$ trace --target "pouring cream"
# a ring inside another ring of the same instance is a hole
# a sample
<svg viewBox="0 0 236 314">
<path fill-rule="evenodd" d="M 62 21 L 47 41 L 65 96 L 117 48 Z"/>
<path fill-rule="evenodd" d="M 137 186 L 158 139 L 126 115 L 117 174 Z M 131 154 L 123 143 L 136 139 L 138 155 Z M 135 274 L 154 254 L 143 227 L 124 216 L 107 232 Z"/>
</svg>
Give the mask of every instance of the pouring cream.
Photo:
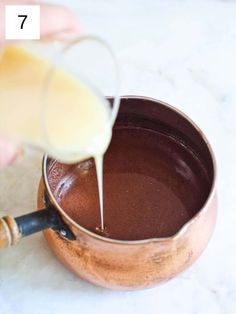
<svg viewBox="0 0 236 314">
<path fill-rule="evenodd" d="M 5 48 L 1 56 L 0 69 L 0 133 L 29 145 L 37 147 L 63 162 L 72 163 L 84 160 L 89 157 L 94 157 L 97 169 L 100 202 L 101 220 L 101 229 L 104 229 L 102 185 L 102 174 L 103 156 L 110 142 L 112 133 L 111 112 L 110 105 L 107 100 L 94 90 L 78 79 L 63 70 L 59 68 L 55 68 L 44 96 L 42 91 L 45 81 L 52 66 L 49 62 L 36 56 L 23 49 L 16 46 L 10 46 Z"/>
</svg>

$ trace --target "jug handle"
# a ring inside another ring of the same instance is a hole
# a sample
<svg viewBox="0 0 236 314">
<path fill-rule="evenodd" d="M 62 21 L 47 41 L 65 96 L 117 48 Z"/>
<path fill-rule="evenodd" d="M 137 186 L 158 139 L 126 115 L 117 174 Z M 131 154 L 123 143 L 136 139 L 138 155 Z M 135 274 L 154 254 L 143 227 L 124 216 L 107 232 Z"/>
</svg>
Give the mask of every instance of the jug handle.
<svg viewBox="0 0 236 314">
<path fill-rule="evenodd" d="M 15 218 L 10 215 L 0 218 L 0 249 L 5 248 L 18 243 L 21 238 L 28 236 L 35 233 L 46 229 L 51 228 L 55 230 L 60 233 L 60 235 L 70 240 L 76 240 L 74 235 L 69 228 L 63 221 L 60 216 L 55 209 L 51 207 L 43 209 Z"/>
</svg>

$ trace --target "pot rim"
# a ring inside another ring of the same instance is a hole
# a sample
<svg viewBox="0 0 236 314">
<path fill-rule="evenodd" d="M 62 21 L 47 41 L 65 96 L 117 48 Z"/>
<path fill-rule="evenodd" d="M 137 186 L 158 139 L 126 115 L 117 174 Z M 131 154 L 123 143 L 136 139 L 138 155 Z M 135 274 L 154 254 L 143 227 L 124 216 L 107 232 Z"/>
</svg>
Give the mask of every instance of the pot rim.
<svg viewBox="0 0 236 314">
<path fill-rule="evenodd" d="M 69 216 L 57 202 L 50 188 L 47 176 L 46 169 L 48 157 L 45 153 L 42 164 L 42 172 L 43 178 L 47 193 L 49 194 L 50 198 L 53 202 L 53 204 L 60 213 L 75 227 L 81 231 L 94 238 L 98 240 L 111 243 L 122 244 L 137 244 L 157 242 L 164 242 L 176 240 L 182 236 L 190 227 L 207 209 L 215 194 L 216 186 L 217 170 L 216 159 L 212 148 L 207 138 L 201 129 L 197 126 L 193 120 L 188 117 L 185 113 L 173 106 L 165 102 L 151 97 L 134 95 L 126 95 L 119 98 L 124 99 L 140 99 L 159 103 L 164 106 L 165 106 L 183 116 L 196 130 L 201 136 L 207 146 L 208 149 L 211 156 L 213 167 L 213 178 L 211 188 L 208 196 L 204 204 L 201 209 L 176 232 L 173 236 L 167 237 L 157 237 L 140 240 L 119 240 L 107 238 L 103 237 L 88 230 L 77 223 Z"/>
</svg>

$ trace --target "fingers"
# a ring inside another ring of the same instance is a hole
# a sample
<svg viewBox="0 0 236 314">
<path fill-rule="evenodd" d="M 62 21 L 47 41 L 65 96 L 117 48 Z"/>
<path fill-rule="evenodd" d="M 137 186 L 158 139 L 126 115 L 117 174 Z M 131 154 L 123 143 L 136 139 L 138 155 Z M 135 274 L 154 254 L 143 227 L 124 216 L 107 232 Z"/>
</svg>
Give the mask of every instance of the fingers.
<svg viewBox="0 0 236 314">
<path fill-rule="evenodd" d="M 76 17 L 71 10 L 65 7 L 45 4 L 41 4 L 41 38 L 52 38 L 60 40 L 61 39 L 63 40 L 70 36 L 74 36 L 82 31 L 82 29 Z"/>
<path fill-rule="evenodd" d="M 35 0 L 24 0 L 24 4 L 39 4 L 41 9 L 41 39 L 53 39 L 65 41 L 77 35 L 82 32 L 82 28 L 75 15 L 71 10 L 63 6 L 46 4 Z M 14 4 L 21 4 L 23 0 L 12 0 L 8 1 L 4 0 L 0 4 L 0 46 L 6 44 L 6 41 L 4 40 L 5 34 L 4 16 L 5 10 L 5 5 Z"/>
<path fill-rule="evenodd" d="M 15 162 L 23 153 L 23 149 L 19 147 L 16 143 L 10 141 L 5 138 L 1 138 L 0 136 L 0 169 L 5 167 Z"/>
</svg>

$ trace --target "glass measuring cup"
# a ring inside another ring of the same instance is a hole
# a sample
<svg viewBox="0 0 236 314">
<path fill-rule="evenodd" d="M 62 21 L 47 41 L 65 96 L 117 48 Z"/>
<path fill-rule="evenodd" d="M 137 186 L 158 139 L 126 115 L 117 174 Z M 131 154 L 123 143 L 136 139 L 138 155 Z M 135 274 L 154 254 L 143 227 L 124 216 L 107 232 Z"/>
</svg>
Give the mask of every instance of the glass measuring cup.
<svg viewBox="0 0 236 314">
<path fill-rule="evenodd" d="M 73 108 L 84 105 L 79 96 L 75 87 L 77 81 L 82 88 L 85 96 L 89 95 L 103 107 L 103 115 L 110 132 L 119 108 L 119 74 L 117 61 L 109 45 L 103 40 L 95 36 L 88 35 L 76 38 L 65 44 L 54 43 L 49 46 L 40 44 L 25 43 L 18 48 L 18 53 L 14 52 L 15 47 L 8 47 L 2 53 L 0 67 L 0 97 L 1 101 L 0 108 L 1 112 L 0 121 L 0 133 L 24 143 L 27 146 L 41 150 L 56 158 L 65 162 L 75 162 L 93 156 L 94 150 L 98 149 L 100 138 L 95 133 L 90 135 L 91 145 L 79 145 L 70 141 L 69 145 L 60 145 L 60 141 L 53 141 L 52 132 L 61 131 L 64 137 L 67 131 L 67 140 L 70 134 L 67 129 L 71 129 L 70 118 L 72 117 L 75 125 L 76 118 L 70 113 L 72 104 L 65 101 L 74 99 Z M 89 130 L 89 116 L 83 126 L 78 125 L 77 129 L 78 137 L 82 138 Z M 115 95 L 115 100 L 111 108 L 104 95 Z M 64 73 L 60 79 L 60 89 L 54 90 L 55 82 L 58 83 L 58 72 Z M 73 81 L 74 86 L 72 99 L 70 95 L 71 89 L 65 87 Z M 106 135 L 104 147 L 109 144 L 110 135 Z M 64 116 L 60 110 L 65 106 L 69 108 Z M 37 56 L 37 63 L 29 52 Z M 104 81 L 104 72 L 109 80 Z M 55 100 L 61 100 L 58 106 Z M 99 122 L 99 118 L 90 120 Z"/>
</svg>

